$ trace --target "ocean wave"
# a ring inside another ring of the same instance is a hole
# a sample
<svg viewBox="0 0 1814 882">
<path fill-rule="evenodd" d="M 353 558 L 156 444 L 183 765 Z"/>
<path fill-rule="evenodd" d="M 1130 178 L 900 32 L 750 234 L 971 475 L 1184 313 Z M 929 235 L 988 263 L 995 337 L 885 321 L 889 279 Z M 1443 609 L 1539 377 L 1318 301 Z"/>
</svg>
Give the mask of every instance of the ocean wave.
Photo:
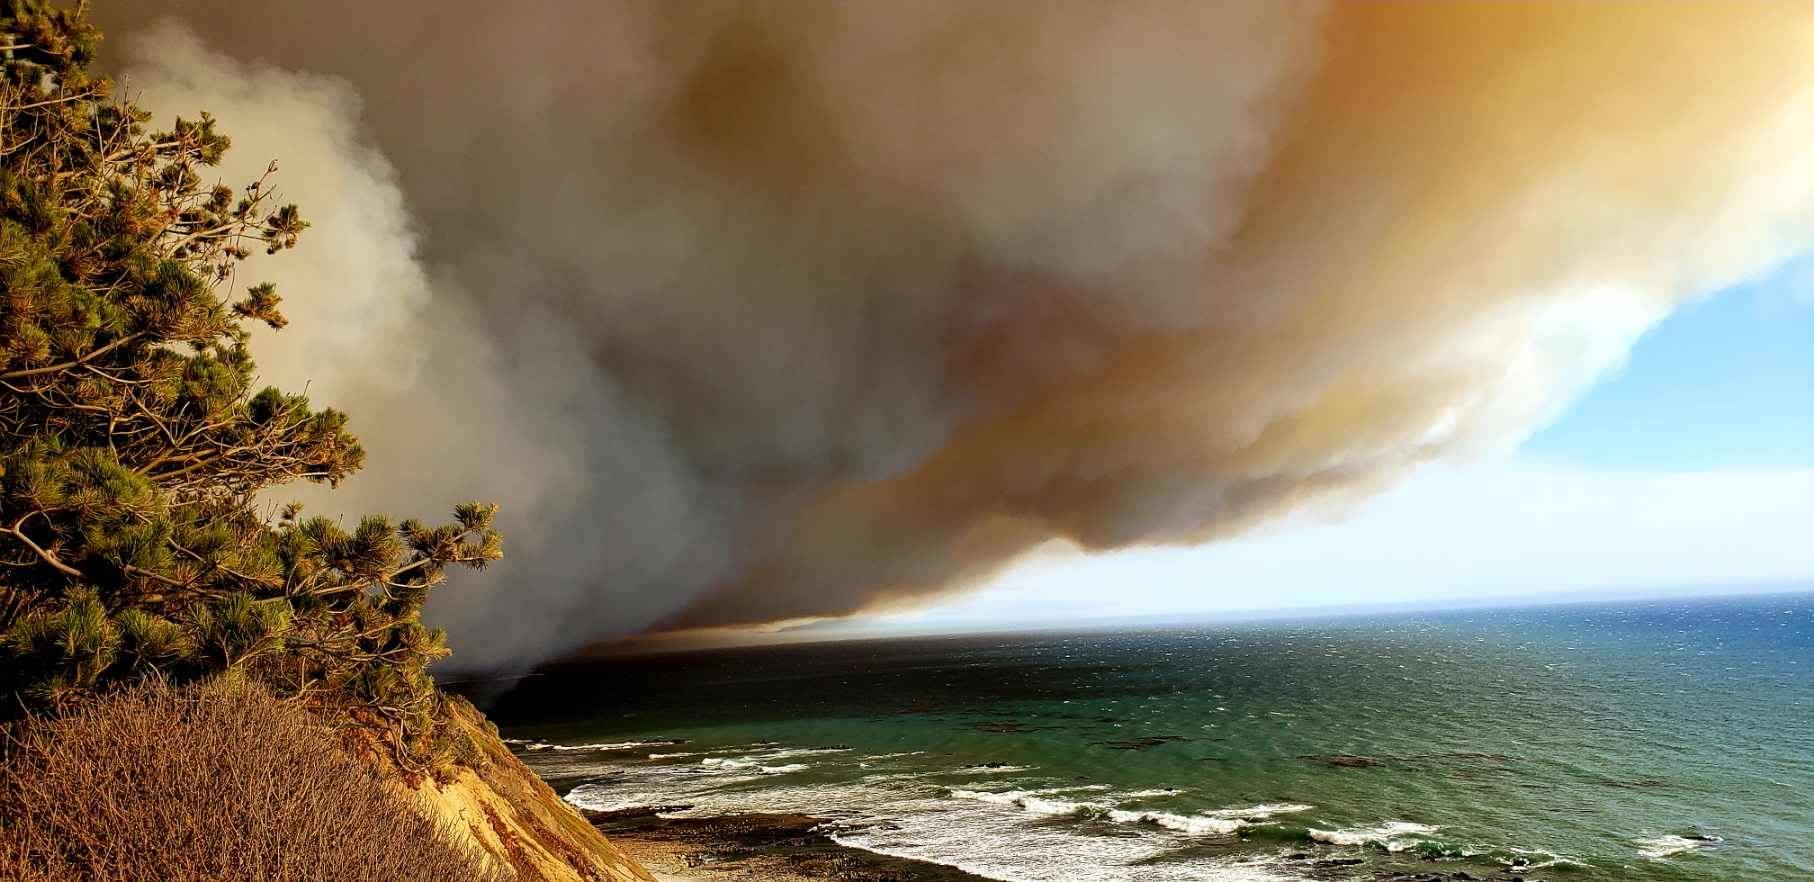
<svg viewBox="0 0 1814 882">
<path fill-rule="evenodd" d="M 954 798 L 949 787 L 920 782 L 878 787 L 861 781 L 818 780 L 812 775 L 778 775 L 750 788 L 762 773 L 750 766 L 626 763 L 608 760 L 612 775 L 576 786 L 565 798 L 574 806 L 600 811 L 651 811 L 663 817 L 694 817 L 750 812 L 797 812 L 816 815 L 836 808 L 831 836 L 843 845 L 955 867 L 986 878 L 1014 882 L 1187 882 L 1304 882 L 1304 875 L 1271 855 L 1211 857 L 1179 863 L 1164 860 L 1186 834 L 1155 819 L 1124 828 L 1126 832 L 1085 835 L 1070 821 L 1108 823 L 1111 807 L 1102 805 L 1119 797 L 1102 784 L 1050 781 L 1013 791 L 999 785 L 971 788 L 971 798 Z M 713 759 L 756 762 L 764 757 L 721 753 L 715 749 Z"/>
<path fill-rule="evenodd" d="M 1346 846 L 1376 845 L 1390 852 L 1399 852 L 1409 849 L 1414 843 L 1412 837 L 1437 831 L 1440 827 L 1404 821 L 1389 821 L 1375 827 L 1349 830 L 1333 830 L 1309 829 L 1309 835 L 1312 840 L 1329 845 Z"/>
<path fill-rule="evenodd" d="M 1711 835 L 1684 836 L 1672 834 L 1637 840 L 1640 854 L 1646 858 L 1656 860 L 1710 846 L 1717 845 L 1723 841 L 1722 837 Z"/>
<path fill-rule="evenodd" d="M 1026 790 L 988 791 L 955 788 L 950 790 L 951 797 L 1017 807 L 1031 813 L 1045 815 L 1067 815 L 1090 811 L 1103 811 L 1108 808 L 1099 804 L 1046 798 L 1051 791 Z"/>
<path fill-rule="evenodd" d="M 950 835 L 954 842 L 930 847 L 923 845 L 886 844 L 836 831 L 829 836 L 836 844 L 887 856 L 907 858 L 942 865 L 986 879 L 1008 882 L 1048 882 L 1055 879 L 1082 882 L 1127 882 L 1126 863 L 1105 867 L 1096 864 L 1112 853 L 1117 859 L 1123 854 L 1112 850 L 1118 840 L 1107 840 L 1045 843 L 1051 847 L 1031 852 L 1039 855 L 1037 864 L 1028 863 L 1029 850 L 1009 841 L 994 848 L 977 849 L 978 837 Z M 1171 882 L 1308 882 L 1307 877 L 1282 871 L 1274 858 L 1256 856 L 1216 863 L 1169 866 L 1165 864 L 1146 864 L 1141 878 Z M 1054 865 L 1061 868 L 1062 875 L 1054 875 Z M 1104 849 L 1104 855 L 1090 853 L 1096 849 Z M 1072 855 L 1067 861 L 1060 853 Z"/>
<path fill-rule="evenodd" d="M 1248 807 L 1224 809 L 1194 814 L 1119 809 L 1101 803 L 1053 798 L 1057 794 L 1108 789 L 1105 785 L 1083 785 L 1029 790 L 990 791 L 959 787 L 948 790 L 953 798 L 1015 807 L 1033 814 L 1055 816 L 1077 815 L 1096 817 L 1123 824 L 1155 826 L 1191 836 L 1228 835 L 1249 827 L 1279 813 L 1307 810 L 1312 806 L 1293 804 L 1265 804 Z"/>
<path fill-rule="evenodd" d="M 1506 863 L 1508 867 L 1515 872 L 1521 872 L 1557 867 L 1587 867 L 1587 863 L 1571 858 L 1558 856 L 1530 863 Z"/>
<path fill-rule="evenodd" d="M 1314 806 L 1288 803 L 1266 804 L 1210 810 L 1188 815 L 1170 812 L 1150 811 L 1112 810 L 1106 816 L 1119 823 L 1150 824 L 1194 836 L 1231 834 L 1263 823 L 1275 815 L 1311 810 Z M 1139 791 L 1129 797 L 1142 794 L 1175 794 L 1183 791 Z"/>
<path fill-rule="evenodd" d="M 1150 824 L 1194 836 L 1231 834 L 1252 825 L 1247 820 L 1220 818 L 1206 815 L 1183 815 L 1174 813 L 1153 811 L 1141 812 L 1121 810 L 1110 810 L 1106 816 L 1119 823 L 1134 824 Z"/>
<path fill-rule="evenodd" d="M 576 745 L 545 745 L 557 751 L 598 751 L 602 752 L 623 751 L 653 747 L 671 747 L 687 743 L 685 739 L 660 739 L 662 740 L 642 741 L 608 742 Z M 532 745 L 528 748 L 532 750 L 538 749 L 538 745 Z"/>
<path fill-rule="evenodd" d="M 577 788 L 563 799 L 568 803 L 582 809 L 601 812 L 617 812 L 642 807 L 648 803 L 641 798 L 632 799 L 628 798 L 610 799 L 596 797 L 589 793 L 585 793 Z"/>
<path fill-rule="evenodd" d="M 757 761 L 723 757 L 707 757 L 700 761 L 701 766 L 727 768 L 752 768 L 760 765 Z"/>
<path fill-rule="evenodd" d="M 1494 860 L 1515 872 L 1522 872 L 1560 866 L 1565 867 L 1584 867 L 1588 865 L 1583 861 L 1542 849 L 1530 849 L 1510 846 L 1503 851 L 1512 857 L 1495 856 Z"/>
<path fill-rule="evenodd" d="M 791 764 L 767 765 L 764 761 L 717 757 L 708 757 L 700 761 L 703 766 L 732 770 L 748 770 L 760 774 L 784 774 L 807 770 L 810 766 L 798 763 Z"/>
<path fill-rule="evenodd" d="M 851 752 L 852 748 L 846 747 L 832 747 L 830 748 L 786 748 L 763 752 L 764 759 L 771 760 Z"/>
<path fill-rule="evenodd" d="M 865 775 L 859 780 L 864 784 L 870 784 L 905 781 L 915 781 L 923 779 L 943 776 L 946 773 L 939 771 L 928 771 L 926 772 L 900 773 L 880 773 Z"/>
<path fill-rule="evenodd" d="M 1302 812 L 1314 809 L 1312 805 L 1289 803 L 1263 803 L 1257 805 L 1210 810 L 1202 813 L 1214 817 L 1232 819 L 1242 819 L 1252 821 L 1266 820 L 1276 815 Z"/>
<path fill-rule="evenodd" d="M 967 774 L 978 774 L 987 775 L 1020 773 L 1035 770 L 1039 767 L 1033 766 L 1005 765 L 973 765 L 960 767 L 956 770 Z"/>
<path fill-rule="evenodd" d="M 670 800 L 664 800 L 662 793 L 645 791 L 625 791 L 602 785 L 586 784 L 575 788 L 563 797 L 564 801 L 578 808 L 598 812 L 619 812 L 672 804 Z"/>
<path fill-rule="evenodd" d="M 684 758 L 702 755 L 698 752 L 673 752 L 669 753 L 653 752 L 648 754 L 648 758 L 654 760 Z"/>
<path fill-rule="evenodd" d="M 1178 795 L 1186 792 L 1182 789 L 1170 788 L 1162 788 L 1160 789 L 1145 789 L 1135 791 L 1125 794 L 1125 798 L 1134 799 L 1166 797 Z"/>
</svg>

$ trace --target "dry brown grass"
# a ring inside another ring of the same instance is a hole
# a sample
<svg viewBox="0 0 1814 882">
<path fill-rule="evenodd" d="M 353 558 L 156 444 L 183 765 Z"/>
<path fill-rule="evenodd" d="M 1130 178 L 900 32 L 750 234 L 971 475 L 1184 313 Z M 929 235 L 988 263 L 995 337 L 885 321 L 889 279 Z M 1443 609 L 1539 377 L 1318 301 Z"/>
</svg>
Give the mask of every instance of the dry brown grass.
<svg viewBox="0 0 1814 882">
<path fill-rule="evenodd" d="M 171 688 L 153 685 L 119 694 L 61 718 L 35 721 L 18 736 L 0 773 L 0 879 L 55 882 L 284 882 L 310 880 L 390 882 L 500 879 L 498 872 L 451 840 L 447 832 L 385 789 L 372 770 L 341 750 L 334 735 L 303 711 L 250 687 Z"/>
</svg>

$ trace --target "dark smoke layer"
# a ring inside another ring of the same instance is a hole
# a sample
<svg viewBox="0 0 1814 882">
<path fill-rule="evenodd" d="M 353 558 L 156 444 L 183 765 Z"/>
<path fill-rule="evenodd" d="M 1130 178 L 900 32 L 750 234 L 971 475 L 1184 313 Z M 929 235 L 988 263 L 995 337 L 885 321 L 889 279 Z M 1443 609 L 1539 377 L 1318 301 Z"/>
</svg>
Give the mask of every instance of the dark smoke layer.
<svg viewBox="0 0 1814 882">
<path fill-rule="evenodd" d="M 1497 4 L 1061 3 L 403 2 L 159 0 L 102 5 L 131 85 L 164 114 L 212 109 L 237 141 L 229 182 L 279 157 L 284 187 L 317 223 L 303 249 L 262 267 L 286 292 L 294 326 L 261 345 L 267 375 L 349 409 L 372 454 L 367 473 L 333 496 L 311 496 L 315 509 L 440 511 L 455 493 L 502 501 L 510 555 L 486 588 L 456 584 L 436 602 L 465 664 L 503 666 L 646 630 L 775 624 L 916 603 L 977 583 L 1029 548 L 1058 536 L 1088 549 L 1214 541 L 1295 508 L 1362 496 L 1424 463 L 1513 445 L 1621 359 L 1634 339 L 1684 300 L 1770 268 L 1814 239 L 1814 11 L 1786 4 Z"/>
</svg>

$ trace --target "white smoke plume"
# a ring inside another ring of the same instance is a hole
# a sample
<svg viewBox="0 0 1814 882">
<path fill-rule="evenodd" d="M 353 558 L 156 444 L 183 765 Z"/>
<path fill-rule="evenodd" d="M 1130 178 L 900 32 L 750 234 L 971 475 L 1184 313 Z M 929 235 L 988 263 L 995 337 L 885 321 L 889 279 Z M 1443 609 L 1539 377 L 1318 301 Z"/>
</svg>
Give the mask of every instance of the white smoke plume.
<svg viewBox="0 0 1814 882">
<path fill-rule="evenodd" d="M 229 181 L 279 158 L 282 187 L 316 224 L 301 249 L 259 267 L 279 282 L 295 324 L 259 347 L 268 376 L 349 410 L 371 454 L 367 473 L 315 506 L 431 513 L 466 495 L 504 503 L 508 560 L 485 584 L 455 584 L 435 602 L 461 660 L 482 665 L 522 662 L 650 628 L 745 625 L 850 614 L 958 590 L 1054 536 L 1092 548 L 1212 541 L 1294 507 L 1362 496 L 1425 462 L 1510 445 L 1557 412 L 1679 302 L 1774 267 L 1814 241 L 1814 10 L 1786 4 L 1119 3 L 670 3 L 653 0 L 398 3 L 154 0 L 99 11 L 127 52 L 129 80 L 161 114 L 213 110 L 236 141 Z"/>
</svg>

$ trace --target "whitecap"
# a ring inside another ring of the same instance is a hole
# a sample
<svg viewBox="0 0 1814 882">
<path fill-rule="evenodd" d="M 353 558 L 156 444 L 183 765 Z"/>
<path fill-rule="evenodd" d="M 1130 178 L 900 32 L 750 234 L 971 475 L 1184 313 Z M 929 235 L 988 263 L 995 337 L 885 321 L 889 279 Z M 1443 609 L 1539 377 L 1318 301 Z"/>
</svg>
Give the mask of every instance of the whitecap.
<svg viewBox="0 0 1814 882">
<path fill-rule="evenodd" d="M 724 757 L 706 757 L 700 761 L 700 765 L 708 767 L 715 767 L 727 769 L 741 769 L 754 768 L 760 765 L 758 761 Z"/>
<path fill-rule="evenodd" d="M 701 765 L 720 769 L 753 771 L 757 774 L 784 774 L 806 770 L 809 765 L 797 763 L 791 764 L 771 765 L 755 760 L 715 757 L 707 757 L 701 761 Z"/>
<path fill-rule="evenodd" d="M 1264 821 L 1277 814 L 1310 810 L 1313 806 L 1298 804 L 1259 804 L 1259 805 L 1212 810 L 1190 815 L 1169 812 L 1117 810 L 1110 811 L 1107 816 L 1116 822 L 1134 824 L 1150 824 L 1192 836 L 1230 834 Z M 1152 793 L 1165 793 L 1168 791 L 1148 791 Z"/>
<path fill-rule="evenodd" d="M 1110 819 L 1120 823 L 1135 824 L 1148 823 L 1190 835 L 1228 835 L 1251 825 L 1246 820 L 1214 817 L 1206 815 L 1183 815 L 1166 812 L 1139 812 L 1120 810 L 1112 810 L 1107 814 Z"/>
<path fill-rule="evenodd" d="M 1724 840 L 1717 836 L 1697 836 L 1687 837 L 1672 834 L 1650 838 L 1637 840 L 1641 855 L 1649 859 L 1658 860 L 1697 849 L 1718 844 Z"/>
<path fill-rule="evenodd" d="M 1309 834 L 1314 841 L 1332 845 L 1345 846 L 1378 845 L 1390 852 L 1398 852 L 1409 848 L 1412 843 L 1409 837 L 1434 832 L 1440 827 L 1403 821 L 1388 821 L 1376 827 L 1353 830 L 1330 830 L 1310 829 Z"/>
<path fill-rule="evenodd" d="M 616 812 L 646 806 L 648 802 L 638 799 L 612 799 L 596 797 L 589 793 L 584 793 L 577 789 L 564 798 L 568 803 L 582 809 L 601 812 Z"/>
<path fill-rule="evenodd" d="M 1052 788 L 1010 791 L 1000 785 L 974 788 L 988 798 L 953 799 L 949 788 L 911 781 L 877 787 L 865 781 L 819 781 L 811 775 L 778 775 L 761 779 L 766 786 L 754 791 L 748 785 L 764 774 L 753 768 L 636 762 L 613 768 L 611 776 L 582 784 L 568 794 L 570 804 L 598 810 L 675 807 L 663 817 L 707 816 L 743 812 L 825 812 L 828 806 L 851 810 L 830 832 L 836 842 L 874 852 L 930 861 L 962 869 L 986 878 L 1030 882 L 1127 882 L 1130 867 L 1141 866 L 1140 882 L 1303 882 L 1294 866 L 1271 855 L 1207 858 L 1185 862 L 1158 860 L 1177 845 L 1184 834 L 1152 820 L 1135 835 L 1080 835 L 1074 824 L 1046 822 L 1071 816 L 1107 820 L 1107 807 L 1081 800 L 1114 798 L 1067 795 L 1064 791 L 1105 786 L 1052 781 Z M 736 758 L 744 762 L 767 759 L 714 747 L 714 759 Z"/>
<path fill-rule="evenodd" d="M 665 740 L 643 741 L 609 742 L 575 745 L 545 745 L 559 751 L 621 751 L 651 747 L 666 747 L 684 744 L 684 740 L 663 739 Z M 538 749 L 537 745 L 529 748 Z"/>
<path fill-rule="evenodd" d="M 983 791 L 959 788 L 949 790 L 953 798 L 973 800 L 1017 807 L 1031 813 L 1045 815 L 1065 815 L 1078 813 L 1085 810 L 1100 810 L 1105 807 L 1091 803 L 1052 799 L 1041 795 L 1042 791 L 1015 790 L 1005 791 Z"/>
<path fill-rule="evenodd" d="M 1253 821 L 1266 820 L 1275 815 L 1301 812 L 1313 809 L 1313 805 L 1289 803 L 1263 803 L 1250 806 L 1218 809 L 1204 812 L 1203 814 L 1221 818 L 1242 819 Z"/>
</svg>

